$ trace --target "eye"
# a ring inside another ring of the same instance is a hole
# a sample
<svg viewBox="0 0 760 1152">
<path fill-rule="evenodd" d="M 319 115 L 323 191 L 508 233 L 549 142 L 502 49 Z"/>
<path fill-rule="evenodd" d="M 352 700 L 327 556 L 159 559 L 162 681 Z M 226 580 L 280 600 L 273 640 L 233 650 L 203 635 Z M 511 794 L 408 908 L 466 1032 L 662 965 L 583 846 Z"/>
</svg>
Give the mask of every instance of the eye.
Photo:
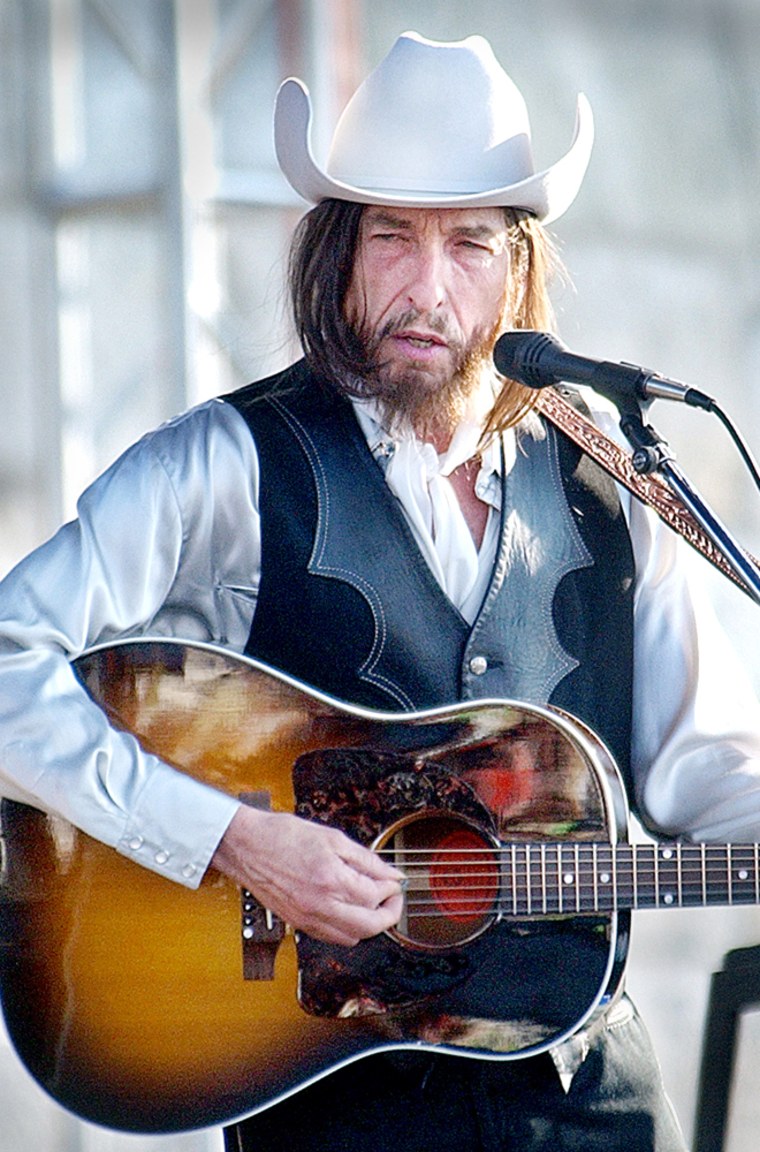
<svg viewBox="0 0 760 1152">
<path fill-rule="evenodd" d="M 384 239 L 390 239 L 405 238 L 408 234 L 407 230 L 401 227 L 396 227 L 392 225 L 379 224 L 367 232 L 371 238 Z"/>
<path fill-rule="evenodd" d="M 494 256 L 493 246 L 486 242 L 480 242 L 470 239 L 463 239 L 457 242 L 456 249 L 463 259 L 472 260 L 487 260 Z"/>
<path fill-rule="evenodd" d="M 384 246 L 399 245 L 406 243 L 408 238 L 404 234 L 396 232 L 377 232 L 370 235 L 370 241 Z"/>
<path fill-rule="evenodd" d="M 467 229 L 452 237 L 457 250 L 467 255 L 477 256 L 486 259 L 494 258 L 504 251 L 505 244 L 503 235 L 485 230 L 471 230 Z"/>
</svg>

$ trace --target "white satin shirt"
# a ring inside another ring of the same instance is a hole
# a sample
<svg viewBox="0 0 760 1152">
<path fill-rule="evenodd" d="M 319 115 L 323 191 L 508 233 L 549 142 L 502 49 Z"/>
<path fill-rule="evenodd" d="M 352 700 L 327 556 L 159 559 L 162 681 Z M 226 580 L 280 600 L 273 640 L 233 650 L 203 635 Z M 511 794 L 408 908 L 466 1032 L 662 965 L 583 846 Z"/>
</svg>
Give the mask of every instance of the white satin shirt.
<svg viewBox="0 0 760 1152">
<path fill-rule="evenodd" d="M 141 750 L 132 736 L 112 730 L 72 675 L 70 660 L 92 645 L 132 635 L 211 641 L 242 652 L 255 610 L 260 557 L 257 456 L 251 434 L 238 412 L 222 401 L 208 401 L 142 438 L 81 496 L 77 517 L 12 571 L 0 585 L 0 792 L 57 814 L 149 868 L 190 887 L 197 886 L 238 802 L 176 771 Z M 651 825 L 664 833 L 708 840 L 760 840 L 760 717 L 757 700 L 705 601 L 688 547 L 625 492 L 620 492 L 636 556 L 634 734 L 633 763 L 638 799 Z M 450 598 L 473 620 L 491 573 L 499 518 L 493 512 L 479 553 L 476 549 L 445 476 L 470 455 L 480 433 L 476 419 L 441 460 L 421 445 L 394 440 L 377 422 L 370 407 L 358 405 L 360 423 L 408 517 L 422 553 Z M 478 494 L 495 509 L 500 495 L 497 454 L 486 453 L 477 483 Z M 601 413 L 599 422 L 613 433 L 612 417 Z"/>
</svg>

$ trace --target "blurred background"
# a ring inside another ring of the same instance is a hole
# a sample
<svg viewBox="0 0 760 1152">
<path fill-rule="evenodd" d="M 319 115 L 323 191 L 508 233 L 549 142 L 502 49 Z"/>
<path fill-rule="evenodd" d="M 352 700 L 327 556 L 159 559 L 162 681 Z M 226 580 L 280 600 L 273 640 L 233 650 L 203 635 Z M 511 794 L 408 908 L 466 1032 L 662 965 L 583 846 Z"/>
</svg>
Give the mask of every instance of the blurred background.
<svg viewBox="0 0 760 1152">
<path fill-rule="evenodd" d="M 362 78 L 407 28 L 444 41 L 482 32 L 527 99 L 538 167 L 551 165 L 570 145 L 577 91 L 586 91 L 596 114 L 597 141 L 585 187 L 555 231 L 572 281 L 555 294 L 562 337 L 578 354 L 638 363 L 707 391 L 732 415 L 756 453 L 760 448 L 760 73 L 760 4 L 755 0 L 401 0 L 0 0 L 0 530 L 0 574 L 71 515 L 80 489 L 142 432 L 188 405 L 282 367 L 293 355 L 281 282 L 282 261 L 293 225 L 304 208 L 278 174 L 271 141 L 271 109 L 278 82 L 293 73 L 308 81 L 317 113 L 315 151 L 322 156 L 339 110 Z M 641 912 L 635 918 L 629 984 L 653 1032 L 670 1092 L 688 1135 L 693 1127 L 703 1023 L 710 975 L 729 948 L 760 942 L 760 910 Z M 0 1144 L 5 1152 L 214 1152 L 222 1146 L 218 1132 L 149 1139 L 107 1133 L 64 1114 L 31 1082 L 5 1040 L 0 1039 Z M 750 551 L 760 552 L 760 500 L 722 426 L 713 417 L 658 400 L 650 415 L 693 482 Z M 749 1013 L 742 1024 L 729 1133 L 730 1152 L 757 1152 L 759 1126 L 760 1023 Z M 719 613 L 760 688 L 759 610 L 724 578 L 706 571 Z"/>
</svg>

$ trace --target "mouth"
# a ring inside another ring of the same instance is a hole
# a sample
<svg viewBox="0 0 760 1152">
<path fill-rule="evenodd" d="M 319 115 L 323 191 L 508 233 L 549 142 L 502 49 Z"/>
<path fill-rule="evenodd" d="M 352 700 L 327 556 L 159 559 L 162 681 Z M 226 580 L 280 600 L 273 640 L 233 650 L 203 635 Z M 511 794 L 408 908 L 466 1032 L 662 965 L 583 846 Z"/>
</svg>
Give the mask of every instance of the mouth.
<svg viewBox="0 0 760 1152">
<path fill-rule="evenodd" d="M 447 346 L 446 341 L 436 334 L 411 330 L 403 330 L 395 334 L 395 340 L 413 349 L 428 350 L 435 348 L 445 349 Z"/>
<path fill-rule="evenodd" d="M 408 339 L 417 342 L 429 344 L 445 344 L 446 342 L 439 333 L 422 329 L 414 329 L 408 328 L 397 331 L 396 335 L 401 338 Z"/>
</svg>

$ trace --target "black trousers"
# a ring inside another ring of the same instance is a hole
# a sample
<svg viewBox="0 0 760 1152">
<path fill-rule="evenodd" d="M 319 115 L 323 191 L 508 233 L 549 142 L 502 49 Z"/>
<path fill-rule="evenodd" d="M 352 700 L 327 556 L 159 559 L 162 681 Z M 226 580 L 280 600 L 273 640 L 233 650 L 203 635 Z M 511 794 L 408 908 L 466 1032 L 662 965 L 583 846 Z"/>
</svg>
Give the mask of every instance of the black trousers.
<svg viewBox="0 0 760 1152">
<path fill-rule="evenodd" d="M 686 1145 L 666 1095 L 651 1041 L 633 1008 L 625 1018 L 599 1032 L 566 1093 L 550 1055 L 543 1055 L 520 1061 L 499 1062 L 411 1053 L 368 1056 L 335 1072 L 284 1101 L 225 1131 L 226 1152 L 475 1152 L 686 1152 Z"/>
</svg>

